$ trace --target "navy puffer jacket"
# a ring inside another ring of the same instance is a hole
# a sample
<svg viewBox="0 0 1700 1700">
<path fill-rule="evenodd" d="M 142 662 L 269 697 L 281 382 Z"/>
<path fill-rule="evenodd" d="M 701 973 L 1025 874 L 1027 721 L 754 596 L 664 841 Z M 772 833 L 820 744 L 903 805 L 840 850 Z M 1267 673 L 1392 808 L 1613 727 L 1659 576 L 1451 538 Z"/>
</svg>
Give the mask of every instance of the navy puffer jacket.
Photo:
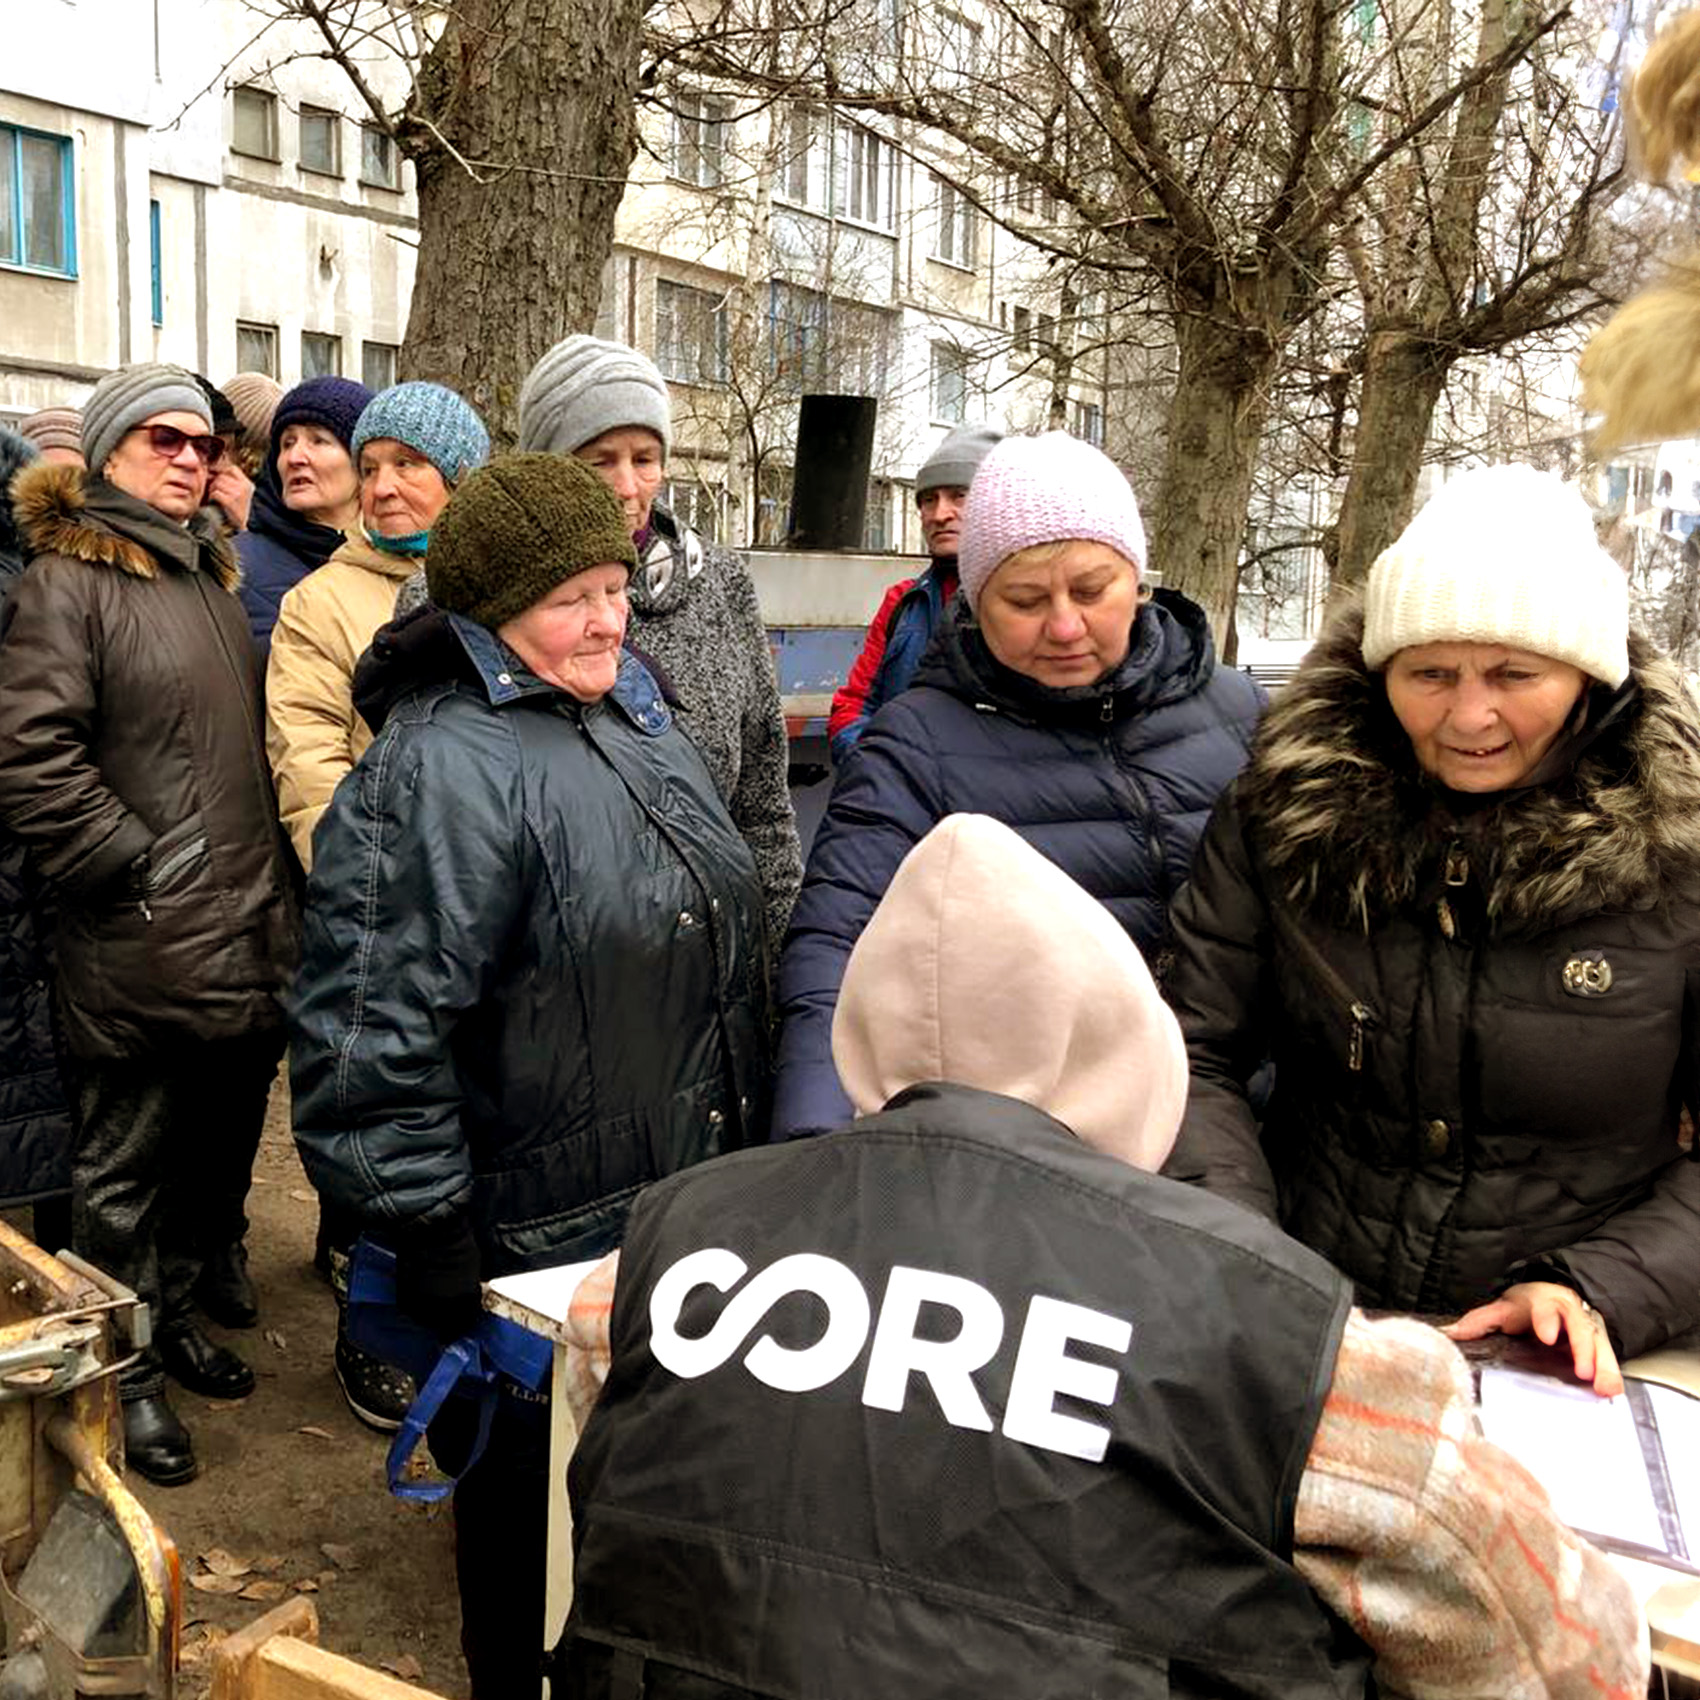
<svg viewBox="0 0 1700 1700">
<path fill-rule="evenodd" d="M 286 506 L 276 484 L 274 467 L 268 463 L 256 481 L 248 529 L 236 535 L 235 544 L 242 575 L 239 594 L 262 658 L 269 656 L 270 642 L 283 598 L 306 575 L 324 563 L 345 542 L 344 532 L 309 520 Z"/>
<path fill-rule="evenodd" d="M 48 896 L 20 841 L 0 829 L 0 1204 L 9 1205 L 69 1190 L 70 1126 L 52 1036 Z M 37 457 L 34 448 L 10 430 L 0 430 L 0 609 L 24 565 L 23 546 L 8 501 L 13 476 Z"/>
<path fill-rule="evenodd" d="M 1106 681 L 1065 690 L 1043 687 L 994 660 L 964 600 L 955 601 L 911 688 L 877 713 L 840 778 L 814 845 L 780 966 L 782 1030 L 773 1129 L 775 1139 L 842 1124 L 853 1114 L 833 1068 L 829 1039 L 838 990 L 849 953 L 905 855 L 938 821 L 955 812 L 980 812 L 1007 823 L 1105 905 L 1149 957 L 1166 938 L 1168 905 L 1184 882 L 1212 804 L 1245 762 L 1265 697 L 1247 676 L 1218 667 L 1204 610 L 1176 592 L 1161 590 L 1137 613 L 1128 656 Z"/>
<path fill-rule="evenodd" d="M 692 743 L 678 730 L 648 671 L 628 654 L 607 697 L 587 706 L 535 677 L 485 627 L 433 610 L 380 632 L 356 680 L 356 700 L 378 738 L 338 789 L 317 831 L 294 1020 L 291 1074 L 295 1138 L 311 1179 L 326 1197 L 376 1230 L 471 1228 L 485 1277 L 600 1255 L 618 1244 L 631 1199 L 645 1183 L 757 1138 L 766 1121 L 767 1003 L 761 897 L 753 862 Z"/>
</svg>

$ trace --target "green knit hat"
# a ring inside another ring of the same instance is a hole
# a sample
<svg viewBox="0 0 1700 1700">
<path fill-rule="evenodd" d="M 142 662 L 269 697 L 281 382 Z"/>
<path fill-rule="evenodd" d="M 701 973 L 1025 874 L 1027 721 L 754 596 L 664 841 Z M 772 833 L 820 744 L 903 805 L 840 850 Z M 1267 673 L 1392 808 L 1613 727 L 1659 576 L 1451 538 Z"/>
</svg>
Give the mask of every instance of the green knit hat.
<svg viewBox="0 0 1700 1700">
<path fill-rule="evenodd" d="M 587 464 L 565 456 L 532 452 L 506 457 L 471 473 L 453 493 L 432 530 L 425 566 L 431 602 L 494 630 L 527 609 L 569 577 L 601 565 L 621 564 L 635 574 L 637 557 L 620 502 Z"/>
</svg>

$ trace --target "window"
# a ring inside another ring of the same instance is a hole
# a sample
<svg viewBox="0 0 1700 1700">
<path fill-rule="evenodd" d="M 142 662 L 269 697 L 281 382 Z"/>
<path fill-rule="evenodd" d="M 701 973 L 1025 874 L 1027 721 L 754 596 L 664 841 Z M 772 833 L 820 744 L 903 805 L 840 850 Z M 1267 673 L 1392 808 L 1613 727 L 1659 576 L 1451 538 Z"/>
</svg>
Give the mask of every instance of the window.
<svg viewBox="0 0 1700 1700">
<path fill-rule="evenodd" d="M 838 128 L 834 211 L 842 217 L 888 229 L 895 225 L 895 153 L 888 141 L 859 126 L 841 124 Z"/>
<path fill-rule="evenodd" d="M 276 379 L 278 375 L 277 331 L 275 327 L 250 323 L 237 322 L 237 370 L 245 372 L 259 372 Z"/>
<path fill-rule="evenodd" d="M 377 392 L 393 387 L 396 382 L 398 348 L 394 345 L 364 340 L 362 344 L 362 382 L 370 389 Z"/>
<path fill-rule="evenodd" d="M 1096 447 L 1102 448 L 1104 441 L 1104 420 L 1101 406 L 1095 403 L 1077 401 L 1073 405 L 1072 411 L 1071 434 Z"/>
<path fill-rule="evenodd" d="M 75 228 L 72 145 L 70 139 L 0 124 L 0 263 L 72 276 L 76 273 Z"/>
<path fill-rule="evenodd" d="M 770 309 L 770 338 L 774 375 L 782 387 L 794 392 L 819 390 L 825 387 L 827 304 L 823 294 L 775 279 L 771 286 Z"/>
<path fill-rule="evenodd" d="M 979 26 L 957 13 L 943 10 L 939 15 L 942 38 L 942 49 L 937 70 L 938 86 L 964 90 L 973 83 L 978 74 L 981 33 Z"/>
<path fill-rule="evenodd" d="M 788 532 L 793 482 L 793 468 L 767 460 L 761 464 L 757 481 L 758 520 L 756 541 L 759 545 L 774 545 L 783 542 Z"/>
<path fill-rule="evenodd" d="M 303 380 L 314 377 L 341 375 L 342 363 L 341 337 L 319 333 L 303 332 L 301 339 L 301 375 Z"/>
<path fill-rule="evenodd" d="M 727 381 L 727 328 L 724 298 L 720 295 L 659 279 L 656 285 L 656 338 L 657 362 L 665 377 L 673 381 L 694 385 L 721 385 Z"/>
<path fill-rule="evenodd" d="M 811 156 L 816 136 L 816 115 L 807 108 L 792 108 L 787 121 L 787 147 L 783 192 L 785 197 L 801 205 L 810 205 L 819 201 L 820 195 L 811 196 Z"/>
<path fill-rule="evenodd" d="M 361 124 L 361 153 L 359 179 L 362 184 L 393 190 L 400 189 L 399 159 L 396 146 L 391 136 L 373 124 Z"/>
<path fill-rule="evenodd" d="M 275 95 L 265 90 L 253 88 L 238 88 L 233 93 L 233 118 L 232 149 L 235 153 L 271 160 L 278 159 L 277 103 Z"/>
<path fill-rule="evenodd" d="M 1036 184 L 1025 176 L 1019 176 L 1013 179 L 1013 197 L 1019 212 L 1028 216 L 1032 216 L 1038 211 L 1039 191 Z"/>
<path fill-rule="evenodd" d="M 931 352 L 931 415 L 935 421 L 950 424 L 964 424 L 966 417 L 967 386 L 967 357 L 965 352 L 951 344 L 934 343 Z"/>
<path fill-rule="evenodd" d="M 668 479 L 663 488 L 663 502 L 668 512 L 707 541 L 719 542 L 719 491 L 715 486 L 689 479 Z"/>
<path fill-rule="evenodd" d="M 687 93 L 677 96 L 673 118 L 672 149 L 669 167 L 671 175 L 686 182 L 713 188 L 723 180 L 723 143 L 729 103 L 714 97 Z"/>
<path fill-rule="evenodd" d="M 158 200 L 149 200 L 150 282 L 151 321 L 154 326 L 163 326 L 163 291 L 161 237 L 161 208 Z"/>
<path fill-rule="evenodd" d="M 304 105 L 300 110 L 300 162 L 302 169 L 332 176 L 341 176 L 340 144 L 341 134 L 341 118 L 336 112 Z"/>
<path fill-rule="evenodd" d="M 975 265 L 976 243 L 976 210 L 963 192 L 944 179 L 935 177 L 937 220 L 932 257 L 951 264 L 970 269 Z"/>
<path fill-rule="evenodd" d="M 1013 322 L 1012 347 L 1015 352 L 1030 352 L 1032 344 L 1032 312 L 1027 306 L 1018 305 L 1013 308 Z"/>
<path fill-rule="evenodd" d="M 872 479 L 869 485 L 862 545 L 865 551 L 876 553 L 887 552 L 895 547 L 892 537 L 893 485 L 887 479 Z"/>
</svg>

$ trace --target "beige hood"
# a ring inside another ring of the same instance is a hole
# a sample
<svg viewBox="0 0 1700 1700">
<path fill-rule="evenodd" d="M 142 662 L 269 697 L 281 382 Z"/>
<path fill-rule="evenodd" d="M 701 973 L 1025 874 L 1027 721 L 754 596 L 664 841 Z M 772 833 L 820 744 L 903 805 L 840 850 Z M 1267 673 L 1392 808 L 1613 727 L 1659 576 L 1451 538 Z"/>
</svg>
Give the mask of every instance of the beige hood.
<svg viewBox="0 0 1700 1700">
<path fill-rule="evenodd" d="M 1188 1068 L 1177 1022 L 1160 997 L 1138 948 L 1101 904 L 1013 831 L 988 817 L 960 813 L 943 819 L 907 856 L 849 958 L 834 1018 L 833 1055 L 841 1080 L 859 1115 L 876 1112 L 898 1091 L 922 1081 L 947 1081 L 1008 1095 L 1048 1112 L 1090 1146 L 1147 1170 L 1158 1170 L 1172 1147 L 1185 1106 Z"/>
</svg>

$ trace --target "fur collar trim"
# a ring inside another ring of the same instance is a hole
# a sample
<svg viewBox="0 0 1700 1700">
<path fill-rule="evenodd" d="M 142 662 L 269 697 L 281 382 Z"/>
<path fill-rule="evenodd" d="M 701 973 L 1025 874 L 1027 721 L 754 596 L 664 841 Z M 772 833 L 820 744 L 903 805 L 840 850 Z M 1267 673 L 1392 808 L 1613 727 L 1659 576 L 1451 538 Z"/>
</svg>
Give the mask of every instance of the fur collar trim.
<svg viewBox="0 0 1700 1700">
<path fill-rule="evenodd" d="M 1637 694 L 1558 779 L 1455 816 L 1442 792 L 1423 776 L 1386 701 L 1382 679 L 1362 662 L 1362 601 L 1353 601 L 1332 618 L 1299 672 L 1266 716 L 1240 789 L 1240 801 L 1274 892 L 1305 913 L 1366 930 L 1376 921 L 1427 896 L 1449 844 L 1463 846 L 1493 922 L 1512 930 L 1535 930 L 1590 913 L 1646 909 L 1700 892 L 1700 712 L 1678 670 L 1637 633 L 1630 637 L 1631 678 Z"/>
<path fill-rule="evenodd" d="M 10 500 L 28 555 L 55 554 L 143 579 L 155 578 L 160 566 L 158 554 L 143 541 L 123 533 L 106 514 L 88 511 L 88 476 L 82 468 L 58 463 L 39 462 L 25 469 L 13 482 Z M 203 563 L 222 588 L 233 593 L 239 582 L 239 573 L 229 541 L 203 508 L 182 535 L 200 549 Z M 158 517 L 161 528 L 171 523 L 163 516 Z"/>
</svg>

